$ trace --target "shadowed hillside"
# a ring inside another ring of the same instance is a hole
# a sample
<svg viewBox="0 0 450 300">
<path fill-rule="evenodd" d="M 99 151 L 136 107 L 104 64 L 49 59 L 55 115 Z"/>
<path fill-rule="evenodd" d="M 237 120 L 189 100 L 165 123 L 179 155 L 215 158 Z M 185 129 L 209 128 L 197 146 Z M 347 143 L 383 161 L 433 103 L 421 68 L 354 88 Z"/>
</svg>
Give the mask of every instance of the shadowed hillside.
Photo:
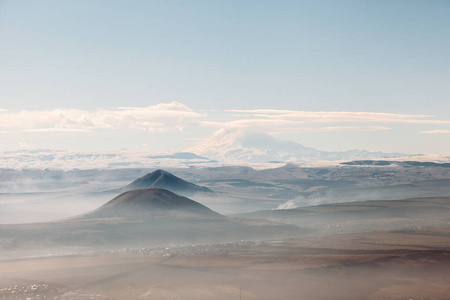
<svg viewBox="0 0 450 300">
<path fill-rule="evenodd" d="M 168 190 L 157 188 L 151 189 L 141 189 L 128 191 L 116 197 L 93 212 L 83 215 L 83 218 L 113 218 L 136 219 L 142 220 L 146 218 L 157 217 L 179 217 L 202 218 L 226 218 L 203 205 L 186 197 L 180 196 Z"/>
</svg>

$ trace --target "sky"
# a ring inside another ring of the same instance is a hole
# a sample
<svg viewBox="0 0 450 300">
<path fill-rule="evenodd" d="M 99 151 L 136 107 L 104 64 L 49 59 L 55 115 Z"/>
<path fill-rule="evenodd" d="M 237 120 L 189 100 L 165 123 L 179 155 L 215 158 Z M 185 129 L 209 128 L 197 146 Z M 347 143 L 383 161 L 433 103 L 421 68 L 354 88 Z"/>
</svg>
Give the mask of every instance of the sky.
<svg viewBox="0 0 450 300">
<path fill-rule="evenodd" d="M 248 128 L 261 131 L 308 146 L 328 151 L 358 149 L 389 152 L 450 154 L 450 1 L 383 0 L 371 1 L 169 1 L 99 1 L 16 1 L 0 0 L 0 151 L 43 148 L 71 150 L 109 150 L 130 149 L 154 151 L 180 151 L 194 145 L 222 128 Z"/>
</svg>

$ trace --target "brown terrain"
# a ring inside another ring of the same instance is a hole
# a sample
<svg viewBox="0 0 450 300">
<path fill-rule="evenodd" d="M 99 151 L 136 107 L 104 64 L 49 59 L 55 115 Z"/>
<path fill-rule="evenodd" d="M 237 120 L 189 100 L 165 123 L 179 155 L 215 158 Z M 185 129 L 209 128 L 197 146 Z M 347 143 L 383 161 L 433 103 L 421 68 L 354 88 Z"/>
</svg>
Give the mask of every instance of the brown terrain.
<svg viewBox="0 0 450 300">
<path fill-rule="evenodd" d="M 421 231 L 395 232 L 381 232 L 361 234 L 348 234 L 264 242 L 248 242 L 148 249 L 127 249 L 115 251 L 89 252 L 75 255 L 53 256 L 4 260 L 0 262 L 1 277 L 0 299 L 450 299 L 450 226 Z"/>
</svg>

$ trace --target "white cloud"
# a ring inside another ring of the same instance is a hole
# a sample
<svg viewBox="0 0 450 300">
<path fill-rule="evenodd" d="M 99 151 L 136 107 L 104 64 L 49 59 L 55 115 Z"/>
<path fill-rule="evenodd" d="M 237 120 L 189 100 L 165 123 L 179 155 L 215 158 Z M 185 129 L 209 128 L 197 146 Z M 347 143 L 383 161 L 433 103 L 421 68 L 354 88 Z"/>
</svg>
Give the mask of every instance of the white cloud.
<svg viewBox="0 0 450 300">
<path fill-rule="evenodd" d="M 432 130 L 428 131 L 422 131 L 419 133 L 430 134 L 450 134 L 450 130 Z"/>
<path fill-rule="evenodd" d="M 214 111 L 194 110 L 179 102 L 172 102 L 168 103 L 161 103 L 146 107 L 130 107 L 126 106 L 93 110 L 67 109 L 60 108 L 52 110 L 30 111 L 21 111 L 17 112 L 0 109 L 0 133 L 5 137 L 11 138 L 6 134 L 17 133 L 47 133 L 50 140 L 52 133 L 90 133 L 100 129 L 121 130 L 121 134 L 128 134 L 129 130 L 139 130 L 151 132 L 181 132 L 187 127 L 215 127 L 221 129 L 251 129 L 276 134 L 292 132 L 315 132 L 320 133 L 333 132 L 384 131 L 391 130 L 390 126 L 383 125 L 399 123 L 406 124 L 450 124 L 449 120 L 439 119 L 432 115 L 419 115 L 370 112 L 311 111 L 267 109 Z M 449 134 L 450 130 L 429 130 L 421 133 L 434 133 Z M 184 140 L 189 139 L 188 135 Z"/>
<path fill-rule="evenodd" d="M 351 131 L 355 132 L 358 131 L 383 131 L 392 129 L 388 127 L 376 126 L 342 126 L 338 127 L 331 127 L 309 128 L 304 127 L 296 128 L 284 128 L 276 129 L 269 132 L 272 134 L 282 133 L 295 132 L 333 132 L 344 131 L 342 132 Z"/>
<path fill-rule="evenodd" d="M 22 132 L 26 132 L 45 133 L 56 133 L 60 132 L 61 133 L 69 133 L 74 132 L 72 133 L 87 132 L 92 132 L 92 130 L 85 129 L 69 128 L 39 128 L 37 129 L 32 129 L 22 130 Z"/>
<path fill-rule="evenodd" d="M 367 112 L 350 112 L 328 111 L 304 111 L 286 110 L 264 109 L 257 109 L 255 110 L 230 110 L 227 112 L 232 112 L 234 117 L 246 117 L 249 122 L 252 120 L 273 120 L 282 124 L 286 122 L 289 122 L 293 124 L 312 123 L 346 123 L 359 122 L 366 123 L 370 122 L 377 123 L 406 123 L 429 124 L 450 124 L 450 121 L 446 120 L 438 120 L 432 115 L 422 115 L 400 114 L 387 113 Z M 244 118 L 238 121 L 243 122 Z"/>
<path fill-rule="evenodd" d="M 90 111 L 74 109 L 59 109 L 44 111 L 31 111 L 9 112 L 2 113 L 0 120 L 0 130 L 10 130 L 36 132 L 53 132 L 86 131 L 98 129 L 116 129 L 123 128 L 162 132 L 171 131 L 182 131 L 186 126 L 190 126 L 197 123 L 201 118 L 205 117 L 204 114 L 193 111 L 183 104 L 176 102 L 162 103 L 153 106 L 143 107 L 121 107 L 114 109 L 101 109 L 94 111 Z"/>
<path fill-rule="evenodd" d="M 388 130 L 392 129 L 388 127 L 376 126 L 342 126 L 338 127 L 327 127 L 319 128 L 319 131 L 326 131 L 330 132 L 337 131 L 381 131 Z"/>
<path fill-rule="evenodd" d="M 0 108 L 0 113 L 3 112 L 7 112 L 9 110 L 3 109 Z"/>
<path fill-rule="evenodd" d="M 209 138 L 186 138 L 183 140 L 194 141 L 204 141 L 208 139 Z"/>
<path fill-rule="evenodd" d="M 28 149 L 32 148 L 32 146 L 25 142 L 19 142 L 20 149 L 21 148 Z"/>
<path fill-rule="evenodd" d="M 206 121 L 198 123 L 203 126 L 211 127 L 226 128 L 237 128 L 241 127 L 243 128 L 247 127 L 262 126 L 274 126 L 289 125 L 294 123 L 287 120 L 264 119 L 240 119 L 242 120 L 226 121 L 224 122 Z"/>
</svg>

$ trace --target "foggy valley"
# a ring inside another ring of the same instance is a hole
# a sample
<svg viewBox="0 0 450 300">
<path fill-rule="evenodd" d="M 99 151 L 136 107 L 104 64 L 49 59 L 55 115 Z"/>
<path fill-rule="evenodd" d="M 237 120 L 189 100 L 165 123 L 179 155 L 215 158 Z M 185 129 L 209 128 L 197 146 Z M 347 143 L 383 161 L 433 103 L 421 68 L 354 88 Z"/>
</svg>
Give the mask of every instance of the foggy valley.
<svg viewBox="0 0 450 300">
<path fill-rule="evenodd" d="M 3 179 L 0 200 L 2 224 L 0 228 L 1 262 L 0 299 L 317 299 L 447 299 L 450 277 L 447 271 L 450 261 L 450 169 L 447 164 L 381 163 L 374 161 L 344 163 L 329 166 L 305 167 L 290 163 L 277 168 L 257 169 L 245 166 L 201 167 L 159 169 L 27 170 L 1 169 L 0 175 Z M 319 287 L 325 281 L 326 288 Z"/>
</svg>

